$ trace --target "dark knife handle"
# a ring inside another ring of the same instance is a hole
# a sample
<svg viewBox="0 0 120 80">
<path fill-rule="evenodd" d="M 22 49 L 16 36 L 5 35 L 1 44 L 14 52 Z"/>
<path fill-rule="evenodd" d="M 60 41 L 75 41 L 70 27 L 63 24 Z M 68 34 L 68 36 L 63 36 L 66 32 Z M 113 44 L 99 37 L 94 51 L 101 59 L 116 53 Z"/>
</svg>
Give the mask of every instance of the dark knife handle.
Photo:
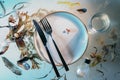
<svg viewBox="0 0 120 80">
<path fill-rule="evenodd" d="M 69 71 L 68 65 L 66 63 L 62 55 L 61 54 L 61 53 L 56 44 L 54 40 L 53 41 L 53 37 L 52 40 L 54 44 L 59 56 L 63 64 L 63 66 L 64 66 L 66 71 Z"/>
<path fill-rule="evenodd" d="M 60 77 L 60 75 L 55 64 L 51 55 L 46 45 L 45 47 L 48 54 L 48 56 L 50 60 L 55 72 L 57 77 Z"/>
</svg>

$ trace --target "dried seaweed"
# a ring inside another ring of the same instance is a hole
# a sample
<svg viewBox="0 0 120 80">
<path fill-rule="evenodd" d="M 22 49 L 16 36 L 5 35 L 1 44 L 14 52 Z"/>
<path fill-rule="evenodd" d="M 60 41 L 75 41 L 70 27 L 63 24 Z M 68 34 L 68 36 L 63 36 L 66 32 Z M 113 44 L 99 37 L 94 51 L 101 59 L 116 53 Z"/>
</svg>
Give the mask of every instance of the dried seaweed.
<svg viewBox="0 0 120 80">
<path fill-rule="evenodd" d="M 100 65 L 101 69 L 103 66 L 101 63 Z"/>
<path fill-rule="evenodd" d="M 112 43 L 114 44 L 104 45 L 102 48 L 104 55 L 103 59 L 104 58 L 106 57 L 107 54 L 108 56 L 108 53 L 111 53 L 111 61 L 114 61 L 115 59 L 116 51 L 116 47 L 117 43 Z M 113 50 L 113 52 L 110 52 L 110 50 Z"/>
<path fill-rule="evenodd" d="M 34 45 L 32 41 L 33 40 L 32 37 L 33 39 L 34 30 L 33 26 L 32 21 L 31 22 L 33 16 L 28 15 L 28 12 L 21 12 L 17 11 L 19 12 L 15 14 L 17 15 L 19 20 L 17 24 L 15 23 L 16 21 L 16 19 L 14 19 L 14 15 L 10 15 L 9 20 L 8 18 L 9 25 L 5 26 L 0 26 L 0 28 L 8 27 L 9 28 L 9 32 L 7 36 L 6 35 L 6 40 L 9 40 L 15 42 L 17 44 L 18 48 L 21 52 L 20 58 L 23 59 L 21 58 L 27 57 L 29 60 L 30 58 L 30 60 L 32 64 L 32 69 L 34 69 L 39 68 L 39 64 L 38 63 L 35 59 L 36 58 L 42 61 L 43 60 L 39 57 L 38 56 L 36 53 L 37 53 L 35 49 Z M 16 10 L 22 9 L 27 2 L 19 2 L 21 3 L 16 3 L 18 4 L 14 5 L 13 9 Z M 42 17 L 40 16 L 42 15 L 48 14 L 48 11 L 44 9 L 39 9 L 38 14 L 40 15 L 36 15 L 36 13 L 34 16 L 38 17 Z M 10 23 L 14 24 L 16 26 L 11 26 Z M 28 41 L 25 41 L 25 39 L 26 39 L 29 38 Z M 33 54 L 31 58 L 29 55 L 31 54 Z M 46 13 L 44 13 L 40 12 L 42 11 Z M 24 28 L 21 27 L 24 26 Z M 17 6 L 20 5 L 19 7 Z M 7 49 L 4 51 L 5 52 Z M 1 54 L 3 53 L 2 51 Z"/>
<path fill-rule="evenodd" d="M 35 68 L 39 69 L 41 67 L 37 66 L 40 64 L 34 60 L 37 59 L 41 60 L 38 54 L 28 54 L 28 55 L 17 61 L 18 66 L 20 64 L 24 64 L 22 63 L 29 61 L 27 60 L 31 60 L 32 64 L 32 69 L 37 69 Z"/>
<path fill-rule="evenodd" d="M 3 13 L 0 17 L 1 18 L 5 17 L 13 13 L 13 12 L 17 12 L 16 11 L 21 9 L 24 8 L 24 4 L 28 3 L 26 2 L 20 2 L 14 5 L 12 9 L 14 10 L 10 11 L 12 12 L 6 13 L 6 9 L 5 6 L 4 6 L 2 1 L 0 1 L 0 6 L 2 7 L 3 11 Z M 21 4 L 23 5 L 17 8 L 15 8 L 19 5 L 21 5 Z"/>
<path fill-rule="evenodd" d="M 107 80 L 107 78 L 103 76 L 105 76 L 105 75 L 103 71 L 98 69 L 96 69 L 96 71 L 102 74 L 103 80 Z"/>
<path fill-rule="evenodd" d="M 17 25 L 16 24 L 17 27 L 12 29 L 12 31 L 10 28 L 10 31 L 8 35 L 9 36 L 10 35 L 14 36 L 15 42 L 16 42 L 18 47 L 21 52 L 21 58 L 23 58 L 27 56 L 29 59 L 28 55 L 29 57 L 29 54 L 33 54 L 35 52 L 31 51 L 28 50 L 30 50 L 29 47 L 29 45 L 28 47 L 24 41 L 24 38 L 28 36 L 34 37 L 32 36 L 34 35 L 25 34 L 29 32 L 30 32 L 33 34 L 35 32 L 31 32 L 31 30 L 33 26 L 30 20 L 31 20 L 29 14 L 28 16 L 27 12 L 18 12 L 18 14 L 17 14 L 19 17 L 19 21 Z M 32 64 L 32 69 L 39 69 L 39 64 L 35 59 L 35 57 L 39 59 L 40 61 L 41 59 L 36 56 L 35 55 L 33 59 L 33 55 L 31 59 L 30 57 L 30 60 Z M 34 46 L 32 41 L 30 41 L 31 39 L 30 37 L 29 42 L 29 44 L 33 46 Z M 22 26 L 26 26 L 21 30 L 20 30 Z M 33 47 L 30 49 L 35 50 L 35 48 Z M 14 17 L 9 18 L 13 20 L 16 20 L 12 18 Z M 19 34 L 18 35 L 16 38 L 15 34 Z M 11 20 L 8 21 L 13 22 Z M 24 16 L 25 18 L 23 21 Z M 10 37 L 5 38 L 7 39 Z"/>
<path fill-rule="evenodd" d="M 93 60 L 90 65 L 91 66 L 93 67 L 100 63 L 102 60 L 102 54 L 99 53 L 98 55 L 97 51 L 98 51 L 96 47 L 93 48 L 95 48 L 95 52 L 91 53 L 90 56 L 92 59 L 93 57 Z"/>
<path fill-rule="evenodd" d="M 103 75 L 101 76 L 104 76 L 104 72 L 98 69 L 95 70 Z"/>
<path fill-rule="evenodd" d="M 91 58 L 93 59 L 90 65 L 90 66 L 94 67 L 95 66 L 101 62 L 106 62 L 107 60 L 105 56 L 109 53 L 109 49 L 110 47 L 114 48 L 114 45 L 110 46 L 112 45 L 108 46 L 110 45 L 104 45 L 102 48 L 102 52 L 98 53 L 97 54 L 97 49 L 98 48 L 94 47 L 95 48 L 95 52 L 92 52 L 90 55 Z M 108 49 L 108 47 L 109 47 L 109 48 Z"/>
<path fill-rule="evenodd" d="M 80 3 L 79 2 L 75 2 L 65 1 L 59 1 L 56 3 L 60 4 L 64 4 L 68 6 L 70 8 L 72 8 L 76 6 L 80 6 Z"/>
<path fill-rule="evenodd" d="M 94 67 L 95 66 L 101 62 L 102 62 L 102 55 L 101 54 L 97 54 L 95 58 L 90 65 L 90 66 Z"/>
<path fill-rule="evenodd" d="M 5 57 L 2 57 L 2 59 L 6 67 L 10 70 L 15 74 L 18 75 L 22 75 L 22 71 L 14 64 Z"/>
<path fill-rule="evenodd" d="M 112 29 L 112 31 L 110 33 L 109 38 L 113 39 L 115 42 L 118 38 L 118 36 L 116 32 L 117 32 L 116 29 Z"/>
<path fill-rule="evenodd" d="M 85 8 L 80 8 L 82 9 L 78 9 L 76 10 L 80 13 L 86 13 L 87 11 L 87 9 Z"/>
<path fill-rule="evenodd" d="M 20 2 L 18 3 L 13 6 L 13 10 L 19 10 L 23 8 L 24 8 L 25 4 L 28 4 L 28 2 Z M 21 4 L 23 5 L 17 8 L 15 8 L 19 5 L 21 5 Z"/>
<path fill-rule="evenodd" d="M 41 9 L 41 7 L 39 10 L 31 15 L 30 16 L 31 19 L 34 19 L 38 21 L 48 14 L 56 11 L 49 11 L 45 9 Z"/>
<path fill-rule="evenodd" d="M 90 56 L 91 58 L 95 58 L 96 56 L 97 51 L 98 51 L 96 47 L 93 48 L 95 48 L 95 52 L 91 53 Z"/>
<path fill-rule="evenodd" d="M 5 42 L 1 42 L 0 45 L 0 55 L 4 54 L 8 49 L 9 47 L 9 45 L 7 41 L 3 41 Z"/>
<path fill-rule="evenodd" d="M 93 60 L 91 64 L 90 63 L 90 67 L 91 65 L 92 67 L 95 66 L 101 62 L 106 62 L 107 60 L 106 61 L 106 57 L 110 52 L 111 56 L 111 61 L 114 61 L 117 53 L 116 52 L 116 47 L 117 43 L 115 43 L 111 44 L 103 45 L 101 53 L 97 53 L 97 49 L 98 48 L 94 47 L 96 50 L 96 51 L 90 54 L 90 56 Z M 112 52 L 109 51 L 112 50 Z"/>
</svg>

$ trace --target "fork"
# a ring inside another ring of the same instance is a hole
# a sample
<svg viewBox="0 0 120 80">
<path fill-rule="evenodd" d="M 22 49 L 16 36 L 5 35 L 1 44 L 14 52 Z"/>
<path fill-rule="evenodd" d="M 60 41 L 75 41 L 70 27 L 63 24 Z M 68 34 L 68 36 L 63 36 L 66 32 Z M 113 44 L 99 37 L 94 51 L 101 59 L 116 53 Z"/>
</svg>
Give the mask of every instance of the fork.
<svg viewBox="0 0 120 80">
<path fill-rule="evenodd" d="M 44 29 L 46 33 L 50 35 L 54 44 L 60 58 L 63 64 L 63 66 L 64 66 L 66 71 L 70 70 L 69 69 L 68 66 L 65 61 L 62 55 L 61 54 L 60 50 L 58 49 L 57 45 L 52 37 L 52 28 L 47 19 L 48 18 L 42 18 L 44 19 L 40 20 L 41 24 L 42 24 Z"/>
</svg>

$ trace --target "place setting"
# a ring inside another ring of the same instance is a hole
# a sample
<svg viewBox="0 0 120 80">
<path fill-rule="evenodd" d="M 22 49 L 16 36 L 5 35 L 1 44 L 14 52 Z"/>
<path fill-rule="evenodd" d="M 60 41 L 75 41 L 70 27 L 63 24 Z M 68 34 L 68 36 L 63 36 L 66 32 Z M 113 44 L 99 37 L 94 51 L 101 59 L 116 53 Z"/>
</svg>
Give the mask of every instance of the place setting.
<svg viewBox="0 0 120 80">
<path fill-rule="evenodd" d="M 34 36 L 34 41 L 35 47 L 39 55 L 42 59 L 46 61 L 52 65 L 57 76 L 58 77 L 60 77 L 60 75 L 58 71 L 57 70 L 56 66 L 63 66 L 67 72 L 68 70 L 69 72 L 69 65 L 77 61 L 82 56 L 85 51 L 87 47 L 88 41 L 88 36 L 87 31 L 85 26 L 78 17 L 77 17 L 73 14 L 68 12 L 58 11 L 60 12 L 56 12 L 49 14 L 42 19 L 38 22 L 35 20 L 33 20 L 34 26 L 36 29 Z"/>
</svg>

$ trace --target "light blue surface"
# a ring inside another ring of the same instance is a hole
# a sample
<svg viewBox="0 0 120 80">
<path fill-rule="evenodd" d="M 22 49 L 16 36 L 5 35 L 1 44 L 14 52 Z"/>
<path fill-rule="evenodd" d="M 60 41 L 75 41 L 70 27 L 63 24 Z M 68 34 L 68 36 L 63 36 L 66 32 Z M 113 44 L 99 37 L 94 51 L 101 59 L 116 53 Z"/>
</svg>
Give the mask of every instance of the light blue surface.
<svg viewBox="0 0 120 80">
<path fill-rule="evenodd" d="M 23 5 L 24 8 L 25 7 L 25 3 L 28 3 L 27 0 L 16 1 L 10 0 L 8 1 L 0 1 L 0 18 L 3 18 L 13 13 L 13 12 L 17 12 L 16 11 L 21 9 Z"/>
<path fill-rule="evenodd" d="M 104 12 L 108 14 L 110 16 L 111 24 L 110 26 L 113 28 L 116 28 L 118 35 L 118 37 L 120 34 L 120 15 L 119 17 L 120 9 L 119 11 L 120 5 L 120 0 L 77 0 L 75 1 L 79 1 L 81 5 L 78 8 L 84 7 L 87 8 L 88 11 L 84 14 L 78 14 L 78 15 L 83 22 L 87 25 L 90 18 L 96 13 L 100 12 Z M 9 70 L 4 64 L 0 56 L 0 80 L 49 80 L 53 78 L 55 75 L 53 70 L 52 72 L 47 78 L 43 79 L 35 79 L 39 77 L 50 71 L 51 65 L 44 63 L 40 65 L 42 67 L 38 70 L 24 70 L 21 68 L 20 68 L 22 71 L 22 76 L 20 76 L 16 75 Z M 115 62 L 108 62 L 102 63 L 103 67 L 101 68 L 100 66 L 102 65 L 97 65 L 97 66 L 90 69 L 90 76 L 88 80 L 102 80 L 103 78 L 109 80 L 119 80 L 120 78 L 120 74 L 116 74 L 119 72 L 120 72 L 120 59 L 118 55 L 117 58 Z M 69 8 L 65 5 L 56 5 L 55 7 L 56 2 L 54 2 L 59 0 L 31 0 L 35 3 L 33 4 L 36 4 L 34 8 L 45 8 L 49 10 L 63 10 L 67 8 Z M 11 43 L 9 48 L 7 52 L 3 55 L 0 55 L 6 57 L 17 66 L 16 63 L 16 62 L 19 58 L 20 54 L 20 52 L 17 47 L 15 43 Z M 102 34 L 104 33 L 99 33 L 101 34 L 89 34 L 90 41 L 89 46 L 86 52 L 87 53 L 89 53 L 94 52 L 93 47 L 95 46 L 99 46 L 97 42 L 96 43 L 96 38 L 93 37 L 97 37 L 98 38 L 102 36 L 106 38 L 108 38 L 108 33 Z M 67 72 L 67 80 L 85 80 L 80 78 L 79 79 L 76 75 L 76 70 L 78 65 L 79 67 L 81 59 L 78 62 L 74 63 L 75 64 L 69 66 L 71 71 Z M 10 12 L 12 8 L 17 2 L 26 1 L 31 1 L 29 0 L 3 0 L 6 2 L 4 3 L 6 8 L 10 10 L 6 12 Z M 8 33 L 7 29 L 2 29 L 4 28 L 0 29 L 0 44 L 1 42 L 1 41 L 6 35 Z M 96 69 L 99 69 L 103 71 L 105 75 L 102 78 L 101 73 L 97 72 L 96 73 Z M 115 42 L 110 39 L 108 41 L 108 39 L 106 41 L 111 43 Z M 119 43 L 117 44 L 119 49 L 120 45 L 119 46 L 120 41 L 120 37 L 119 37 L 118 38 Z M 8 20 L 4 20 L 4 21 L 0 19 L 0 23 L 6 21 Z M 120 54 L 120 50 L 119 50 L 118 51 L 117 54 Z M 64 74 L 64 70 L 62 70 L 61 73 L 62 75 L 62 71 Z M 37 6 L 39 5 L 43 7 L 41 7 Z M 76 14 L 77 13 L 74 9 L 73 12 L 74 10 Z M 72 0 L 70 1 L 74 1 L 76 0 Z M 33 10 L 32 8 L 29 10 Z M 1 12 L 1 7 L 0 10 Z M 59 79 L 62 80 L 64 79 Z M 5 25 L 4 23 L 3 25 Z M 72 9 L 71 10 L 72 12 Z"/>
<path fill-rule="evenodd" d="M 79 59 L 84 53 L 87 47 L 88 41 L 88 34 L 85 26 L 78 17 L 70 13 L 66 12 L 58 12 L 54 14 L 56 15 L 54 16 L 59 16 L 64 18 L 68 20 L 76 26 L 79 31 L 78 32 L 71 41 L 70 43 L 71 51 L 73 51 L 74 55 L 73 56 L 74 60 L 73 58 L 73 62 Z"/>
<path fill-rule="evenodd" d="M 17 47 L 15 43 L 11 43 L 8 50 L 7 50 L 5 54 L 1 55 L 0 56 L 1 56 L 0 59 L 0 80 L 39 80 L 35 78 L 38 78 L 43 77 L 43 76 L 47 74 L 45 73 L 48 73 L 51 68 L 51 65 L 48 64 L 44 62 L 43 64 L 42 61 L 38 61 L 40 64 L 40 69 L 32 70 L 33 69 L 27 70 L 25 70 L 21 68 L 17 65 L 17 60 L 19 60 L 20 54 L 20 52 Z M 5 57 L 10 61 L 22 71 L 22 75 L 19 75 L 21 76 L 15 74 L 5 66 L 4 62 L 3 62 L 1 57 Z M 14 5 L 20 2 L 26 2 L 31 0 L 4 0 L 4 3 L 3 4 L 6 10 L 6 14 L 13 11 L 12 9 Z M 1 34 L 0 36 L 3 34 L 7 34 L 6 35 L 8 34 L 8 29 L 4 28 L 1 28 L 0 30 L 0 34 Z M 1 37 L 0 37 L 0 40 L 2 40 L 5 36 Z M 0 18 L 1 22 L 3 18 Z M 31 64 L 29 61 L 30 65 L 31 65 Z M 8 24 L 3 24 L 6 25 Z M 1 7 L 0 9 L 2 9 Z M 50 78 L 49 76 L 48 78 Z"/>
</svg>

